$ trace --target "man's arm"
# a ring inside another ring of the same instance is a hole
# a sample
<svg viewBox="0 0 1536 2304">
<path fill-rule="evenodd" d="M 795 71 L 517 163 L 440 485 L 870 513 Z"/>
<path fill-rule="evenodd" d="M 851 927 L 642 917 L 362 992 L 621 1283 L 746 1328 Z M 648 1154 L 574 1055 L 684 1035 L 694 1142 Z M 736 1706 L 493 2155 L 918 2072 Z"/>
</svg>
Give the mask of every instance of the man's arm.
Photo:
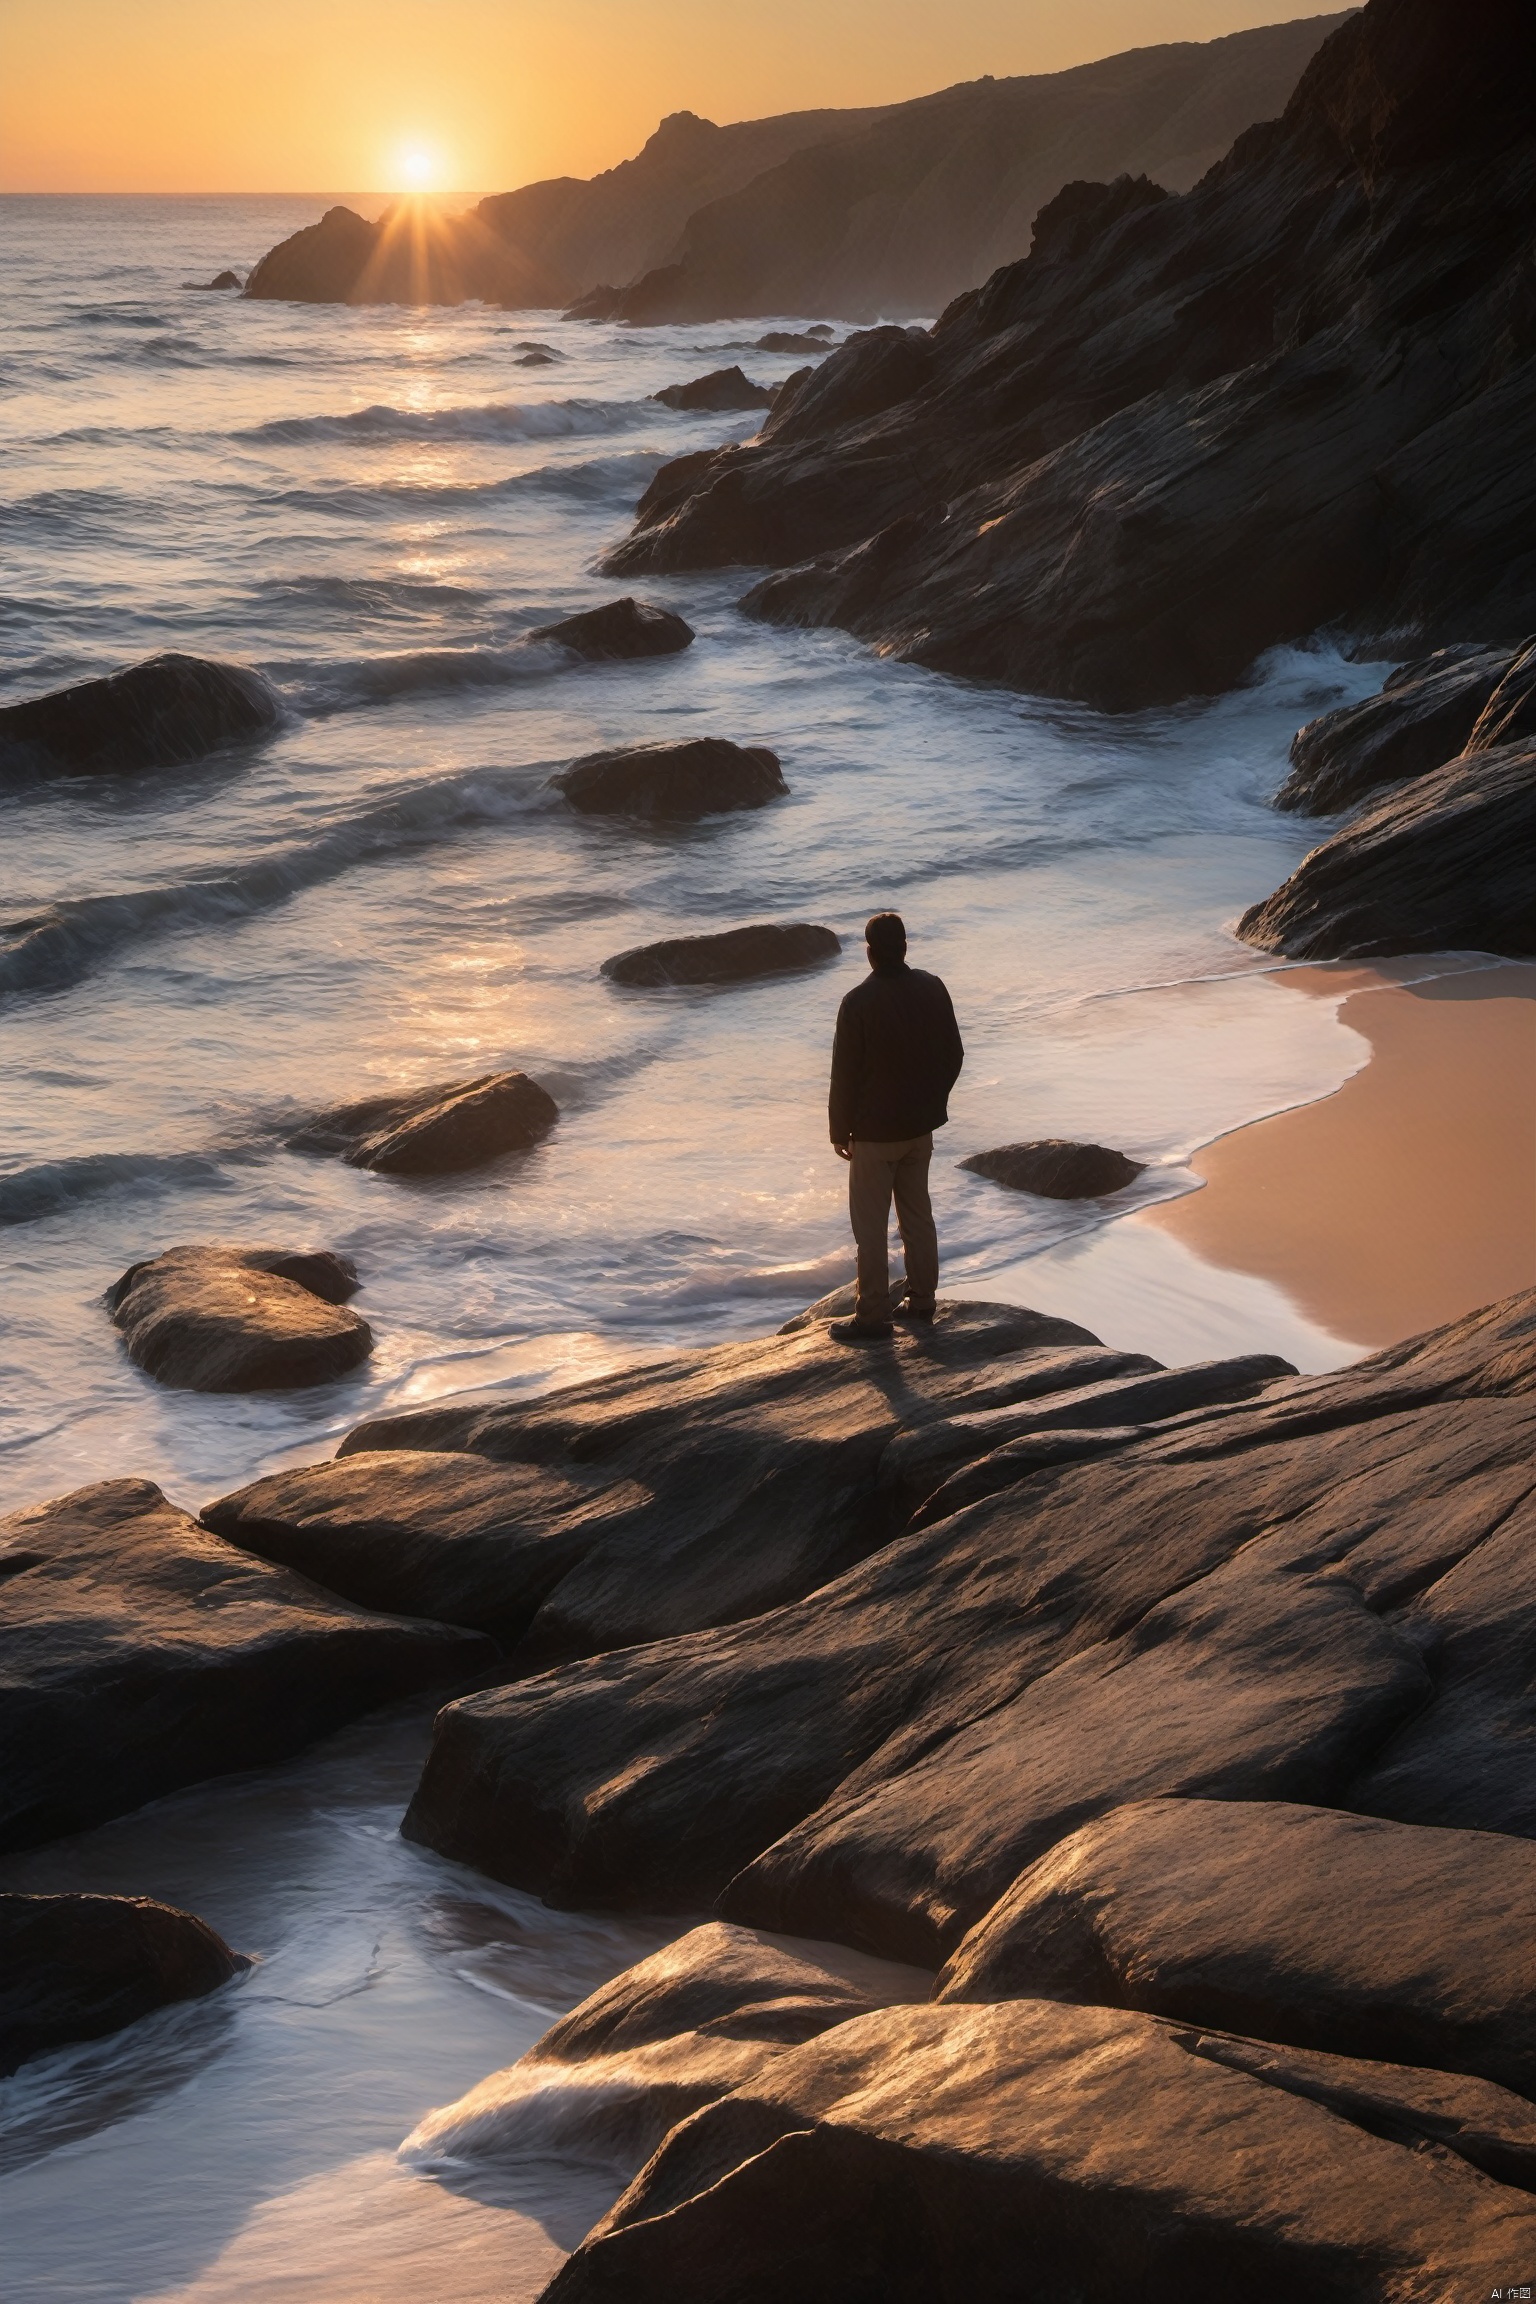
<svg viewBox="0 0 1536 2304">
<path fill-rule="evenodd" d="M 833 1145 L 841 1151 L 849 1144 L 852 1134 L 854 1105 L 863 1049 L 856 1019 L 846 998 L 839 1008 L 834 1039 L 828 1111 L 830 1137 Z"/>
<path fill-rule="evenodd" d="M 952 1088 L 963 1067 L 964 1048 L 951 998 L 946 987 L 940 982 L 942 998 L 941 1035 L 948 1071 L 947 1088 Z"/>
</svg>

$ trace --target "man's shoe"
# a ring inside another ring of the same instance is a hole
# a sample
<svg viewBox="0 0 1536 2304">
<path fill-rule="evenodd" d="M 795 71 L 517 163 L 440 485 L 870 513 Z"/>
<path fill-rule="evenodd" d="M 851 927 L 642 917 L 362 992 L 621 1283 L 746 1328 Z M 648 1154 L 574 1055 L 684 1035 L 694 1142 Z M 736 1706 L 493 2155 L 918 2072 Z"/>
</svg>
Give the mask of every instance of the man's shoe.
<svg viewBox="0 0 1536 2304">
<path fill-rule="evenodd" d="M 894 1335 L 894 1327 L 892 1321 L 874 1322 L 855 1318 L 829 1323 L 828 1334 L 832 1339 L 842 1343 L 857 1343 L 889 1339 Z"/>
<path fill-rule="evenodd" d="M 931 1325 L 934 1321 L 936 1308 L 932 1304 L 921 1306 L 906 1302 L 897 1307 L 895 1316 L 902 1320 L 918 1322 Z"/>
</svg>

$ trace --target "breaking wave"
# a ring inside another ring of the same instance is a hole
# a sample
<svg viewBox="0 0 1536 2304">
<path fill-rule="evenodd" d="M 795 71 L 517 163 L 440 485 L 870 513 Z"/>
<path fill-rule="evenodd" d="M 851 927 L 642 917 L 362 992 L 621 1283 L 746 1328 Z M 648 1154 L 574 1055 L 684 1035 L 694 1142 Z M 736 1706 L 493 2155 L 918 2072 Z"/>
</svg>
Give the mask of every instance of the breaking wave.
<svg viewBox="0 0 1536 2304">
<path fill-rule="evenodd" d="M 156 1191 L 215 1186 L 223 1179 L 219 1161 L 206 1154 L 188 1153 L 163 1155 L 123 1153 L 87 1155 L 37 1164 L 0 1177 L 0 1229 L 39 1221 L 84 1202 L 121 1192 Z"/>
<path fill-rule="evenodd" d="M 300 843 L 214 875 L 114 894 L 62 899 L 32 915 L 0 924 L 0 995 L 61 990 L 91 975 L 120 950 L 164 933 L 233 924 L 285 902 L 300 891 L 338 877 L 359 864 L 435 843 L 475 824 L 501 822 L 539 805 L 545 762 L 513 769 L 468 771 L 410 787 Z"/>
<path fill-rule="evenodd" d="M 341 414 L 277 419 L 227 435 L 238 441 L 287 444 L 344 440 L 384 441 L 527 440 L 606 434 L 656 419 L 657 409 L 647 401 L 608 402 L 576 399 L 546 402 L 508 402 L 414 410 L 379 403 Z"/>
</svg>

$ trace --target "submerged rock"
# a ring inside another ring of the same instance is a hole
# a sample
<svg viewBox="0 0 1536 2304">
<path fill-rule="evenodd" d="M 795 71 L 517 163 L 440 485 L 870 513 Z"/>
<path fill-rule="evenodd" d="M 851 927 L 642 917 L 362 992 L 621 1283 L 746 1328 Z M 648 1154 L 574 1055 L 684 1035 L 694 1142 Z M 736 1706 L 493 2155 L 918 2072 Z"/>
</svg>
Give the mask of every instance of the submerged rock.
<svg viewBox="0 0 1536 2304">
<path fill-rule="evenodd" d="M 322 1112 L 285 1140 L 288 1150 L 339 1155 L 351 1165 L 391 1174 L 424 1175 L 462 1173 L 518 1150 L 530 1149 L 547 1135 L 560 1115 L 554 1099 L 525 1073 L 513 1071 L 355 1101 Z"/>
<path fill-rule="evenodd" d="M 1279 1799 L 1536 1836 L 1536 1748 L 1524 1660 L 1536 1628 L 1536 1564 L 1528 1463 L 1536 1446 L 1536 1294 L 1525 1295 L 1341 1371 L 1271 1382 L 1256 1399 L 1188 1410 L 1167 1426 L 1042 1438 L 1077 1443 L 1076 1458 L 1021 1467 L 1014 1484 L 836 1570 L 834 1545 L 797 1563 L 807 1596 L 782 1605 L 744 1578 L 737 1620 L 693 1632 L 675 1601 L 647 1645 L 644 1605 L 588 1623 L 584 1645 L 609 1653 L 464 1699 L 443 1711 L 405 1829 L 450 1856 L 565 1904 L 690 1908 L 717 1897 L 727 1917 L 938 1966 L 1027 1865 L 1094 1816 L 1126 1802 L 1176 1794 Z M 695 1497 L 740 1499 L 727 1525 L 749 1562 L 766 1536 L 779 1550 L 833 1484 L 880 1477 L 846 1440 L 851 1393 L 824 1397 L 819 1448 L 797 1450 L 795 1486 L 762 1480 L 831 1370 L 815 1328 L 739 1351 L 738 1378 L 758 1390 L 761 1457 L 745 1455 L 694 1378 L 695 1419 L 672 1427 L 690 1452 Z M 665 1429 L 657 1410 L 689 1380 L 679 1365 L 654 1396 L 628 1382 L 629 1417 L 603 1437 L 617 1385 L 518 1408 L 444 1410 L 363 1429 L 356 1443 L 523 1448 L 550 1462 L 555 1437 L 633 1477 Z M 925 1347 L 903 1339 L 840 1382 L 885 1399 L 882 1454 Z M 698 1518 L 670 1540 L 697 1559 L 705 1542 Z M 942 1405 L 913 1399 L 904 1420 L 917 1431 Z"/>
<path fill-rule="evenodd" d="M 764 747 L 745 748 L 716 737 L 614 749 L 585 756 L 550 780 L 574 808 L 584 813 L 624 815 L 668 821 L 694 821 L 709 815 L 759 807 L 788 794 L 777 755 Z"/>
<path fill-rule="evenodd" d="M 169 1503 L 152 1482 L 128 1479 L 100 1483 L 0 1520 L 0 1644 L 7 1658 L 0 1696 L 0 1848 L 24 1847 L 91 1826 L 200 1779 L 280 1761 L 362 1713 L 421 1690 L 482 1679 L 496 1664 L 494 1643 L 461 1628 L 366 1613 L 221 1541 Z"/>
<path fill-rule="evenodd" d="M 1425 773 L 1459 754 L 1511 662 L 1510 651 L 1452 646 L 1401 668 L 1378 695 L 1328 713 L 1300 728 L 1291 745 L 1291 773 L 1274 797 L 1276 807 L 1312 815 L 1328 814 L 1354 804 L 1376 787 Z"/>
<path fill-rule="evenodd" d="M 240 276 L 232 270 L 226 269 L 206 283 L 187 283 L 188 287 L 201 292 L 214 292 L 242 289 L 243 283 Z"/>
<path fill-rule="evenodd" d="M 297 1388 L 329 1381 L 358 1365 L 372 1351 L 372 1329 L 356 1314 L 342 1307 L 358 1285 L 355 1267 L 339 1256 L 219 1244 L 178 1246 L 130 1267 L 107 1292 L 105 1303 L 134 1363 L 166 1385 L 205 1392 L 238 1392 Z"/>
<path fill-rule="evenodd" d="M 743 982 L 810 968 L 838 955 L 843 946 L 833 930 L 807 923 L 773 924 L 765 923 L 706 935 L 678 938 L 628 950 L 603 961 L 601 973 L 615 982 L 629 986 L 702 985 Z"/>
<path fill-rule="evenodd" d="M 0 706 L 0 769 L 26 767 L 80 774 L 117 772 L 188 763 L 226 745 L 264 734 L 276 726 L 279 714 L 276 698 L 258 674 L 246 668 L 168 652 L 115 674 L 19 703 Z"/>
<path fill-rule="evenodd" d="M 514 364 L 520 368 L 542 368 L 557 364 L 557 356 L 541 350 L 534 350 L 520 356 Z"/>
<path fill-rule="evenodd" d="M 208 1924 L 189 1913 L 146 1898 L 115 1895 L 0 1893 L 0 2076 L 57 2046 L 104 2036 L 165 2005 L 206 1995 L 249 1966 Z"/>
<path fill-rule="evenodd" d="M 652 395 L 653 399 L 675 410 L 686 411 L 743 411 L 771 406 L 773 395 L 769 388 L 751 382 L 738 365 L 707 374 L 688 383 L 669 386 Z"/>
<path fill-rule="evenodd" d="M 1536 1844 L 1492 1832 L 1429 1829 L 1287 1803 L 1161 1800 L 1126 1806 L 1069 1836 L 1021 1876 L 963 1942 L 940 1977 L 937 1998 L 966 2001 L 1036 1998 L 1122 2006 L 1304 2048 L 1475 2074 L 1529 2097 L 1536 2093 L 1536 1979 L 1528 1955 L 1536 1918 Z"/>
<path fill-rule="evenodd" d="M 1101 1196 L 1121 1190 L 1143 1171 L 1144 1165 L 1113 1149 L 1049 1138 L 1007 1145 L 967 1157 L 958 1166 L 1013 1189 L 1055 1199 L 1071 1199 Z"/>
<path fill-rule="evenodd" d="M 831 350 L 834 331 L 829 326 L 819 326 L 802 333 L 782 330 L 769 332 L 755 341 L 755 349 L 780 354 L 815 353 L 819 358 Z"/>
<path fill-rule="evenodd" d="M 1488 2083 L 1199 2035 L 1138 2012 L 1025 2001 L 982 2007 L 895 2007 L 855 2017 L 766 2061 L 759 2074 L 681 2122 L 544 2292 L 545 2304 L 658 2304 L 729 2296 L 735 2304 L 927 2303 L 939 2296 L 1006 2304 L 1027 2295 L 1119 2304 L 1128 2296 L 1213 2299 L 1229 2291 L 1237 2266 L 1247 2293 L 1341 2304 L 1398 2296 L 1484 2294 L 1536 2248 L 1536 2207 L 1521 2186 L 1535 2165 L 1536 2116 L 1529 2104 Z"/>
<path fill-rule="evenodd" d="M 1467 753 L 1371 802 L 1304 860 L 1280 888 L 1238 920 L 1237 935 L 1260 949 L 1304 959 L 1366 958 L 1402 953 L 1466 949 L 1524 956 L 1536 952 L 1536 746 L 1529 737 L 1490 750 Z"/>
<path fill-rule="evenodd" d="M 535 629 L 527 636 L 534 641 L 552 641 L 589 660 L 633 659 L 673 654 L 688 648 L 695 635 L 684 619 L 669 611 L 628 597 Z"/>
</svg>

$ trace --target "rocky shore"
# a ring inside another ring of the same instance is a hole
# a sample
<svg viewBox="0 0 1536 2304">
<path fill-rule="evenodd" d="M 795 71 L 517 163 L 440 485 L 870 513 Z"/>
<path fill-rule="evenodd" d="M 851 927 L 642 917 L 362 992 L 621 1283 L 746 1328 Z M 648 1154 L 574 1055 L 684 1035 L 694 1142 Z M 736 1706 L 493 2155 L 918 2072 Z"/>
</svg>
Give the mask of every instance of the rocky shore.
<svg viewBox="0 0 1536 2304">
<path fill-rule="evenodd" d="M 1239 681 L 1262 650 L 1330 627 L 1362 640 L 1515 643 L 1527 627 L 1536 380 L 1523 292 L 1536 154 L 1526 87 L 1533 61 L 1531 19 L 1510 0 L 1481 11 L 1475 39 L 1445 0 L 1373 0 L 1322 44 L 1279 120 L 1249 129 L 1197 186 L 1175 198 L 1148 179 L 1069 184 L 1038 216 L 1031 252 L 952 304 L 931 332 L 879 327 L 852 338 L 774 407 L 758 438 L 660 476 L 610 566 L 629 571 L 756 565 L 778 570 L 747 595 L 748 612 L 785 624 L 836 625 L 923 665 L 1119 710 L 1213 692 Z"/>
<path fill-rule="evenodd" d="M 855 1355 L 827 1337 L 834 1298 L 754 1343 L 713 1347 L 522 1402 L 467 1400 L 359 1427 L 334 1461 L 278 1473 L 188 1519 L 145 1483 L 111 1482 L 6 1522 L 0 1595 L 24 1669 L 0 1697 L 14 1792 L 7 1843 L 24 1846 L 182 1783 L 278 1754 L 407 1688 L 479 1681 L 445 1708 L 404 1829 L 411 1838 L 558 1904 L 720 1915 L 598 1993 L 516 2066 L 424 2123 L 405 2151 L 423 2166 L 565 2150 L 608 2161 L 628 2189 L 555 2280 L 550 2297 L 773 2295 L 1012 2295 L 1017 2247 L 1076 2266 L 1077 2293 L 1108 2300 L 1137 2265 L 1190 2296 L 1214 2295 L 1232 2263 L 1274 2294 L 1441 2295 L 1536 2241 L 1536 2028 L 1526 1947 L 1536 1914 L 1527 1647 L 1536 1613 L 1536 1294 L 1317 1378 L 1258 1357 L 1168 1372 L 1024 1309 L 947 1303 L 936 1323 Z"/>
</svg>

